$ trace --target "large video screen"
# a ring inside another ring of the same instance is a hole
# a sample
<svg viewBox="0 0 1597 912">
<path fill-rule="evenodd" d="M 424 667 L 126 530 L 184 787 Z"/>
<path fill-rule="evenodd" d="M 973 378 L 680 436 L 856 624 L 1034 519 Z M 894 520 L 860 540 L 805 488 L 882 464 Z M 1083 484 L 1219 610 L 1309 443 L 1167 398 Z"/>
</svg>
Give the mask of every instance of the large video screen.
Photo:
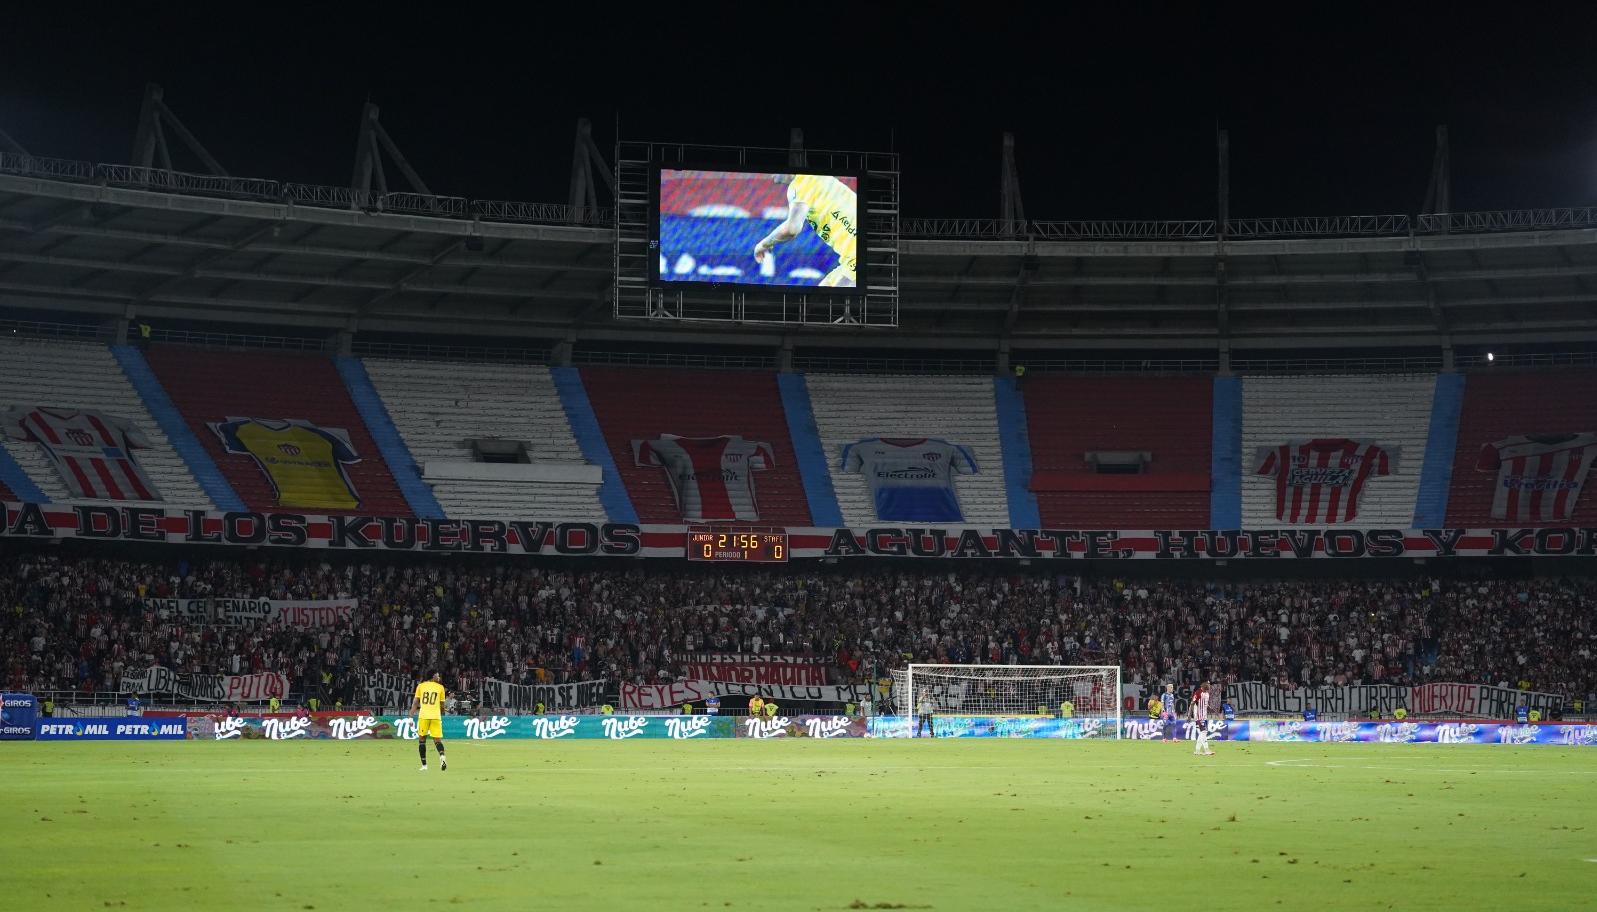
<svg viewBox="0 0 1597 912">
<path fill-rule="evenodd" d="M 659 170 L 657 214 L 658 276 L 661 281 L 858 290 L 863 283 L 858 264 L 863 255 L 857 176 L 669 169 Z"/>
</svg>

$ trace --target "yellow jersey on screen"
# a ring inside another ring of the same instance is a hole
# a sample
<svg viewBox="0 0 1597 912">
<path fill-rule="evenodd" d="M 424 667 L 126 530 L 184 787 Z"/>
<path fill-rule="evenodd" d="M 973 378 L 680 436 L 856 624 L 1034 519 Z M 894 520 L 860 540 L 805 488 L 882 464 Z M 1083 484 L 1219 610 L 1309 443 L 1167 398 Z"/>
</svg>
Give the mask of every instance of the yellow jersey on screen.
<svg viewBox="0 0 1597 912">
<path fill-rule="evenodd" d="M 269 479 L 281 506 L 353 510 L 359 508 L 359 502 L 344 466 L 360 461 L 344 429 L 323 428 L 306 421 L 245 418 L 231 418 L 211 426 L 221 438 L 227 452 L 252 457 Z"/>
<path fill-rule="evenodd" d="M 823 175 L 795 175 L 790 185 L 792 197 L 808 206 L 806 220 L 821 240 L 839 256 L 841 264 L 852 274 L 856 269 L 858 220 L 856 192 L 834 177 Z"/>
<path fill-rule="evenodd" d="M 415 698 L 418 702 L 419 708 L 417 718 L 422 720 L 431 719 L 441 719 L 446 693 L 444 686 L 440 683 L 432 681 L 425 681 L 418 684 L 415 690 Z"/>
</svg>

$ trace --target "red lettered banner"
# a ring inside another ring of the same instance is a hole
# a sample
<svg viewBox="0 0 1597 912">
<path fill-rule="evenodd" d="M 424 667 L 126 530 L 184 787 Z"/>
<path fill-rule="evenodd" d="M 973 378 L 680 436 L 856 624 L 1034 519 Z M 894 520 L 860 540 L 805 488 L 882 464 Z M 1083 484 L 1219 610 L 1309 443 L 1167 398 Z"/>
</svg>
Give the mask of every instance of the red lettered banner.
<svg viewBox="0 0 1597 912">
<path fill-rule="evenodd" d="M 711 654 L 698 653 L 683 656 L 683 676 L 689 679 L 749 684 L 804 685 L 826 685 L 825 666 L 814 656 Z"/>
<path fill-rule="evenodd" d="M 744 701 L 757 695 L 768 701 L 783 702 L 859 703 L 871 693 L 871 685 L 826 685 L 822 686 L 741 684 L 728 682 L 696 680 L 657 685 L 638 685 L 623 683 L 620 688 L 621 709 L 633 710 L 666 709 L 686 703 L 701 703 L 710 696 Z"/>
</svg>

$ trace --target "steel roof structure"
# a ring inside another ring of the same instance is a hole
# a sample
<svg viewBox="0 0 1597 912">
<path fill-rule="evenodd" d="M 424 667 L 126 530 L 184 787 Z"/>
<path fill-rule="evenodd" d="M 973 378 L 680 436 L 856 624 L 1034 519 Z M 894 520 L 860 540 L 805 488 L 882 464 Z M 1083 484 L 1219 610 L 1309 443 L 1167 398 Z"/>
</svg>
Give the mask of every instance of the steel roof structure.
<svg viewBox="0 0 1597 912">
<path fill-rule="evenodd" d="M 350 187 L 324 187 L 172 170 L 164 146 L 148 138 L 144 164 L 107 166 L 0 151 L 0 309 L 82 321 L 171 320 L 349 340 L 364 334 L 477 337 L 507 345 L 552 346 L 557 356 L 584 342 L 757 346 L 788 350 L 904 349 L 1014 352 L 1041 359 L 1051 350 L 1169 351 L 1172 358 L 1213 358 L 1224 369 L 1233 352 L 1397 349 L 1434 351 L 1447 363 L 1456 345 L 1597 343 L 1597 209 L 1308 218 L 1153 221 L 902 220 L 900 326 L 892 329 L 617 320 L 612 310 L 613 211 L 593 206 L 593 169 L 581 169 L 586 188 L 569 206 L 473 200 L 391 189 L 368 159 Z M 391 146 L 371 110 L 370 156 Z M 1005 213 L 1019 213 L 1006 191 Z"/>
</svg>

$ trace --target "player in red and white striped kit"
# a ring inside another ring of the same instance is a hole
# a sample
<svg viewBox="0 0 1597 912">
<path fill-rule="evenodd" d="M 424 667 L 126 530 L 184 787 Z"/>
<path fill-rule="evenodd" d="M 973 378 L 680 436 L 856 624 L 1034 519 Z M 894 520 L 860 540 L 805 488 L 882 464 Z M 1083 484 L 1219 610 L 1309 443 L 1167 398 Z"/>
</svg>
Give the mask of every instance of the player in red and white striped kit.
<svg viewBox="0 0 1597 912">
<path fill-rule="evenodd" d="M 1192 698 L 1189 714 L 1194 732 L 1195 745 L 1194 755 L 1213 755 L 1214 753 L 1209 746 L 1209 737 L 1207 727 L 1209 698 L 1209 684 L 1206 682 L 1199 685 Z"/>
</svg>

